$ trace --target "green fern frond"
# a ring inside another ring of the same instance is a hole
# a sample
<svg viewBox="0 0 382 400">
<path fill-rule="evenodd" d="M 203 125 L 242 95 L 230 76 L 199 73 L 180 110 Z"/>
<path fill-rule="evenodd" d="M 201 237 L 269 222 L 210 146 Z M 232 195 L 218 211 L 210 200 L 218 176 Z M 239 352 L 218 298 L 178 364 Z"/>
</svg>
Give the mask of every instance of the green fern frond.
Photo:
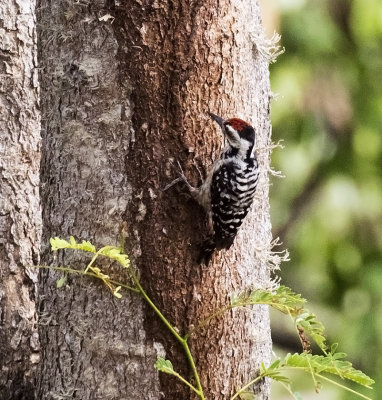
<svg viewBox="0 0 382 400">
<path fill-rule="evenodd" d="M 300 328 L 311 337 L 324 352 L 326 352 L 327 347 L 325 342 L 324 327 L 322 323 L 317 320 L 316 316 L 303 307 L 307 301 L 301 295 L 294 292 L 288 287 L 284 286 L 281 286 L 273 292 L 263 289 L 258 289 L 251 291 L 246 291 L 236 296 L 231 299 L 231 307 L 236 307 L 253 305 L 258 304 L 265 304 L 288 315 L 293 319 L 296 326 Z"/>
<path fill-rule="evenodd" d="M 295 293 L 289 288 L 285 286 L 281 286 L 274 292 L 263 289 L 258 289 L 251 291 L 246 291 L 232 298 L 231 303 L 232 306 L 245 306 L 257 304 L 267 304 L 285 313 L 292 312 L 292 313 L 301 308 L 302 308 L 306 301 L 300 294 Z"/>
<path fill-rule="evenodd" d="M 96 253 L 96 249 L 94 245 L 93 245 L 88 241 L 83 240 L 81 243 L 77 243 L 73 236 L 70 236 L 69 242 L 63 239 L 57 237 L 53 238 L 50 238 L 50 244 L 53 251 L 55 251 L 61 249 L 69 248 L 70 249 L 76 249 L 85 251 L 93 253 Z"/>
<path fill-rule="evenodd" d="M 333 374 L 345 379 L 351 380 L 363 386 L 370 388 L 371 385 L 374 384 L 374 380 L 369 377 L 361 371 L 354 369 L 351 363 L 345 360 L 340 359 L 347 355 L 344 353 L 330 354 L 326 356 L 316 355 L 305 353 L 300 354 L 296 353 L 297 354 L 288 354 L 280 366 L 285 366 L 304 369 L 304 370 L 309 371 L 313 370 L 315 374 L 328 373 Z"/>
<path fill-rule="evenodd" d="M 125 268 L 128 268 L 130 265 L 130 261 L 127 255 L 122 252 L 121 248 L 113 246 L 106 246 L 101 249 L 99 254 L 105 256 L 118 262 Z"/>
</svg>

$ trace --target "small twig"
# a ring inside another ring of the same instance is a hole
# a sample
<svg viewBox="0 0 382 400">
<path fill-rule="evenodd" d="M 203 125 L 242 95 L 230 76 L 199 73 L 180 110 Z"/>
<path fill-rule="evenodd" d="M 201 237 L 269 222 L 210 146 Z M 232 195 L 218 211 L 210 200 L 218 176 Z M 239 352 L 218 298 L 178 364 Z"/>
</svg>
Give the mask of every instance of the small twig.
<svg viewBox="0 0 382 400">
<path fill-rule="evenodd" d="M 179 177 L 177 178 L 163 188 L 162 191 L 166 191 L 176 184 L 177 183 L 182 181 L 182 179 L 183 178 Z"/>
</svg>

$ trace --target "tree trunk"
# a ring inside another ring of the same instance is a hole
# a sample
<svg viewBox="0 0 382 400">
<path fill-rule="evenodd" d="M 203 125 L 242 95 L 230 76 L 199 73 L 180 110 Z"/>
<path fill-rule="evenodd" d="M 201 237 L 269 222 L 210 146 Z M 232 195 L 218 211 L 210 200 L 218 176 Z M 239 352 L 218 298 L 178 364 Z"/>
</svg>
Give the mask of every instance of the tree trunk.
<svg viewBox="0 0 382 400">
<path fill-rule="evenodd" d="M 116 58 L 118 45 L 114 37 L 111 21 L 100 21 L 99 17 L 105 15 L 102 2 L 44 1 L 39 6 L 39 32 L 43 121 L 42 127 L 43 145 L 42 163 L 43 247 L 42 258 L 44 264 L 52 263 L 48 237 L 56 236 L 67 237 L 71 235 L 92 241 L 97 245 L 118 244 L 122 215 L 129 203 L 132 189 L 125 172 L 125 156 L 131 144 L 131 132 L 129 88 L 120 80 L 120 66 Z M 159 346 L 149 340 L 143 326 L 144 316 L 141 299 L 136 295 L 125 294 L 121 301 L 114 298 L 98 284 L 70 277 L 62 291 L 56 288 L 57 273 L 43 271 L 41 275 L 41 340 L 44 351 L 38 399 L 63 399 L 72 398 L 86 400 L 109 399 L 159 399 L 159 386 L 157 374 L 153 368 Z M 58 257 L 59 264 L 75 266 L 84 260 L 68 252 Z"/>
<path fill-rule="evenodd" d="M 228 304 L 230 295 L 252 287 L 263 287 L 269 283 L 267 260 L 271 239 L 268 203 L 269 136 L 270 132 L 268 59 L 264 56 L 258 4 L 252 1 L 110 1 L 77 2 L 40 0 L 40 50 L 43 124 L 43 145 L 42 184 L 44 263 L 53 262 L 47 247 L 49 237 L 73 235 L 100 245 L 118 244 L 120 223 L 127 221 L 127 252 L 141 273 L 141 281 L 154 301 L 181 333 L 185 333 L 214 311 Z M 156 357 L 165 351 L 177 371 L 188 377 L 190 372 L 181 348 L 136 295 L 125 294 L 122 301 L 116 300 L 99 285 L 77 278 L 69 279 L 64 290 L 56 290 L 57 273 L 47 272 L 41 275 L 43 325 L 41 330 L 44 353 L 39 394 L 42 399 L 70 398 L 91 399 L 160 399 L 163 392 L 168 399 L 190 399 L 189 390 L 170 376 L 158 375 L 152 367 Z M 172 189 L 163 193 L 161 189 L 175 177 L 170 161 L 179 160 L 191 181 L 196 184 L 199 170 L 205 172 L 220 150 L 222 138 L 205 113 L 209 110 L 227 117 L 237 116 L 250 121 L 256 129 L 261 175 L 256 201 L 231 250 L 216 255 L 208 267 L 195 264 L 198 245 L 206 231 L 204 213 L 192 202 Z M 207 399 L 227 399 L 239 387 L 250 380 L 260 363 L 269 361 L 271 349 L 267 307 L 233 311 L 192 335 L 191 344 Z M 79 259 L 66 252 L 58 258 L 59 263 L 74 266 Z M 256 389 L 260 399 L 268 399 L 268 383 L 263 382 Z"/>
<path fill-rule="evenodd" d="M 39 198 L 40 128 L 40 116 L 38 108 L 38 87 L 36 63 L 35 1 L 27 1 L 5 0 L 0 6 L 0 16 L 1 20 L 0 37 L 1 76 L 0 83 L 0 265 L 0 396 L 1 400 L 34 400 L 35 373 L 36 365 L 39 361 L 39 345 L 35 302 L 36 292 L 37 272 L 29 267 L 39 262 L 39 253 L 41 222 Z"/>
</svg>

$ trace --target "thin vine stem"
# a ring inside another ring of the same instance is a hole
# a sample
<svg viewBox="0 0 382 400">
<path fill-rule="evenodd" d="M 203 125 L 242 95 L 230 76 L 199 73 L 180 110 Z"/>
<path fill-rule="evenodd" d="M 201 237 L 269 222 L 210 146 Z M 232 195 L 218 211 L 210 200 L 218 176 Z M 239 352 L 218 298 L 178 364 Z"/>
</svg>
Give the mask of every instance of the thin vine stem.
<svg viewBox="0 0 382 400">
<path fill-rule="evenodd" d="M 185 336 L 187 339 L 193 334 L 197 331 L 208 325 L 211 320 L 220 316 L 224 314 L 225 312 L 229 311 L 235 307 L 236 306 L 230 305 L 218 310 L 213 313 L 208 317 L 201 322 L 195 327 L 190 330 Z"/>
<path fill-rule="evenodd" d="M 187 340 L 188 339 L 184 338 L 182 340 L 182 345 L 186 353 L 187 358 L 192 369 L 196 383 L 198 391 L 197 392 L 201 400 L 206 400 L 204 395 L 203 390 L 201 383 L 192 354 L 188 345 Z"/>
<path fill-rule="evenodd" d="M 320 378 L 327 381 L 328 382 L 332 383 L 332 384 L 352 393 L 366 400 L 374 400 L 369 397 L 350 388 L 337 382 L 337 381 L 331 379 L 319 373 L 315 373 L 316 377 Z M 294 367 L 283 367 L 283 369 L 293 371 L 299 370 L 310 374 L 311 371 L 306 368 L 302 367 L 292 366 Z M 368 386 L 364 386 L 366 387 L 371 388 Z"/>
<path fill-rule="evenodd" d="M 298 316 L 298 309 L 272 301 L 243 301 L 228 305 L 214 312 L 183 336 L 180 335 L 177 330 L 162 313 L 149 297 L 141 285 L 137 275 L 132 267 L 128 269 L 130 276 L 136 287 L 132 287 L 121 282 L 111 280 L 108 275 L 105 275 L 92 266 L 99 255 L 109 256 L 101 253 L 110 248 L 112 250 L 116 248 L 113 246 L 106 246 L 95 252 L 90 250 L 86 250 L 94 254 L 90 262 L 85 269 L 81 271 L 65 267 L 37 266 L 69 273 L 75 273 L 90 276 L 100 279 L 109 287 L 113 284 L 141 294 L 144 299 L 162 321 L 175 338 L 181 345 L 185 353 L 193 374 L 196 384 L 195 386 L 188 381 L 175 371 L 172 374 L 191 389 L 202 400 L 206 400 L 192 353 L 188 344 L 188 340 L 193 333 L 209 324 L 211 320 L 220 316 L 226 312 L 238 307 L 244 307 L 254 305 L 268 305 L 290 316 L 294 323 L 298 334 L 299 332 L 298 325 L 296 319 Z M 329 382 L 366 400 L 372 400 L 372 399 L 327 377 L 316 372 L 307 358 L 308 368 L 295 366 L 290 369 L 297 370 L 302 370 L 311 374 L 317 392 L 318 384 L 316 378 L 320 378 Z M 250 381 L 237 391 L 229 400 L 234 400 L 247 391 L 248 388 L 267 376 L 272 377 L 263 371 L 260 375 Z M 296 398 L 289 385 L 279 381 L 295 399 Z M 121 261 L 114 257 L 109 257 L 118 261 L 125 268 L 129 267 L 128 263 L 123 263 L 124 259 Z M 124 240 L 121 240 L 120 252 L 124 254 Z M 338 374 L 342 377 L 339 370 L 336 368 Z M 326 356 L 327 352 L 321 348 Z M 370 387 L 365 384 L 364 386 Z"/>
<path fill-rule="evenodd" d="M 292 396 L 294 400 L 299 400 L 293 392 L 289 386 L 284 382 L 278 381 L 276 382 L 283 386 L 288 393 Z"/>
<path fill-rule="evenodd" d="M 311 374 L 315 389 L 316 393 L 319 393 L 319 385 L 316 379 L 315 375 L 316 375 L 311 365 L 309 358 L 306 358 L 307 362 L 309 366 L 309 370 L 310 374 Z"/>
<path fill-rule="evenodd" d="M 133 280 L 135 284 L 146 301 L 163 322 L 176 339 L 182 346 L 185 352 L 190 365 L 191 366 L 196 383 L 197 389 L 195 392 L 197 393 L 201 400 L 205 400 L 205 398 L 199 375 L 197 371 L 195 363 L 189 347 L 187 341 L 189 337 L 183 337 L 180 335 L 166 318 L 152 301 L 143 288 L 140 283 L 136 275 L 132 269 L 130 269 L 130 273 Z M 188 386 L 192 386 L 191 384 Z"/>
<path fill-rule="evenodd" d="M 85 270 L 78 270 L 67 267 L 63 267 L 45 266 L 40 265 L 36 266 L 32 266 L 38 268 L 50 269 L 68 273 L 79 274 L 85 276 L 89 276 L 94 277 L 100 279 L 100 277 L 96 274 L 92 272 L 85 272 Z M 132 291 L 136 293 L 140 293 L 139 289 L 132 287 L 121 282 L 110 279 L 107 281 L 117 286 L 120 286 L 128 290 Z"/>
<path fill-rule="evenodd" d="M 333 380 L 325 376 L 318 373 L 316 373 L 317 377 L 318 377 L 327 381 L 341 388 L 358 396 L 364 399 L 369 400 L 374 400 L 369 397 L 352 389 Z"/>
<path fill-rule="evenodd" d="M 146 301 L 167 327 L 179 343 L 180 343 L 184 350 L 189 363 L 193 372 L 194 377 L 196 382 L 197 388 L 190 384 L 188 381 L 184 380 L 191 389 L 199 396 L 201 400 L 206 400 L 204 394 L 199 375 L 197 371 L 195 363 L 192 354 L 188 345 L 188 341 L 189 335 L 185 335 L 185 337 L 180 336 L 178 332 L 174 328 L 164 315 L 161 312 L 152 301 L 143 288 L 140 284 L 139 280 L 132 268 L 131 267 L 129 271 L 132 278 L 138 289 Z M 120 241 L 120 248 L 122 253 L 124 253 L 125 243 L 125 237 L 122 233 Z M 180 379 L 183 380 L 184 378 Z"/>
<path fill-rule="evenodd" d="M 130 268 L 129 273 L 137 288 L 131 287 L 120 282 L 108 279 L 109 282 L 141 294 L 146 301 L 166 326 L 183 348 L 193 373 L 196 383 L 197 389 L 189 382 L 177 373 L 175 376 L 190 387 L 199 397 L 202 400 L 206 400 L 204 394 L 200 379 L 192 354 L 188 345 L 188 336 L 182 337 L 175 329 L 153 302 L 141 285 L 137 276 L 134 272 L 132 268 Z M 56 270 L 69 273 L 75 273 L 87 276 L 91 276 L 100 279 L 100 276 L 88 270 L 100 254 L 99 250 L 93 257 L 91 261 L 84 270 L 78 270 L 66 267 L 40 266 L 38 267 Z"/>
<path fill-rule="evenodd" d="M 293 321 L 295 319 L 291 314 L 290 310 L 295 310 L 291 307 L 285 306 L 281 307 L 286 311 L 281 310 L 280 304 L 272 302 L 252 302 L 248 303 L 241 303 L 228 305 L 223 308 L 217 310 L 205 319 L 201 321 L 198 325 L 189 331 L 184 337 L 188 338 L 197 331 L 208 325 L 211 320 L 219 317 L 226 312 L 231 310 L 235 308 L 244 307 L 254 305 L 267 305 L 279 310 L 281 312 L 290 316 Z"/>
<path fill-rule="evenodd" d="M 102 252 L 103 251 L 107 248 L 111 246 L 105 246 L 103 247 L 96 252 L 93 257 L 89 264 L 87 266 L 84 272 L 85 274 L 87 273 L 89 268 L 90 268 L 97 258 Z"/>
<path fill-rule="evenodd" d="M 262 374 L 255 378 L 245 385 L 234 394 L 230 399 L 230 400 L 234 400 L 235 399 L 247 389 L 252 385 L 254 384 L 263 378 L 265 376 Z"/>
<path fill-rule="evenodd" d="M 174 373 L 174 376 L 178 378 L 179 380 L 185 384 L 192 390 L 197 394 L 199 395 L 199 393 L 198 389 L 197 389 L 189 382 L 179 374 L 178 373 Z"/>
</svg>

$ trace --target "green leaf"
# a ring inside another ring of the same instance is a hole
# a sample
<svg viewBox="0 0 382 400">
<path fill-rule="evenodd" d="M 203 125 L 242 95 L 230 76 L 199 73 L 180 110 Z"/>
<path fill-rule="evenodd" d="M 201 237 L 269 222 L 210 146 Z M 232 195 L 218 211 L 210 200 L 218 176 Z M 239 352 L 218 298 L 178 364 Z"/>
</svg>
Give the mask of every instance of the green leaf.
<svg viewBox="0 0 382 400">
<path fill-rule="evenodd" d="M 83 240 L 80 245 L 78 243 L 76 248 L 81 250 L 93 253 L 96 253 L 96 247 L 88 241 Z"/>
<path fill-rule="evenodd" d="M 289 384 L 290 382 L 289 378 L 281 374 L 281 370 L 282 364 L 281 366 L 281 361 L 282 360 L 276 359 L 267 369 L 263 363 L 261 366 L 261 375 L 265 377 L 265 376 L 270 378 L 276 381 L 287 383 Z"/>
<path fill-rule="evenodd" d="M 113 259 L 120 263 L 123 267 L 128 268 L 130 265 L 130 261 L 127 255 L 123 253 L 120 247 L 112 246 L 106 246 L 100 250 L 100 254 L 106 256 L 111 259 Z"/>
<path fill-rule="evenodd" d="M 64 275 L 57 281 L 56 286 L 57 288 L 61 288 L 67 281 L 67 275 Z"/>
<path fill-rule="evenodd" d="M 285 313 L 297 311 L 303 306 L 306 300 L 302 298 L 300 294 L 295 293 L 289 288 L 285 286 L 281 286 L 274 292 L 263 289 L 259 289 L 244 292 L 232 298 L 231 303 L 234 306 L 243 306 L 257 304 L 267 304 Z"/>
<path fill-rule="evenodd" d="M 76 242 L 73 236 L 70 236 L 70 244 L 73 248 L 74 247 L 76 246 Z"/>
<path fill-rule="evenodd" d="M 74 237 L 70 235 L 69 241 L 56 237 L 50 239 L 52 250 L 65 249 L 70 249 L 86 251 L 94 254 L 92 259 L 83 272 L 87 274 L 89 270 L 98 278 L 102 280 L 107 287 L 112 291 L 114 296 L 118 298 L 122 298 L 120 291 L 122 286 L 114 287 L 110 280 L 110 276 L 103 273 L 100 268 L 93 266 L 98 256 L 101 255 L 117 261 L 124 267 L 127 268 L 130 266 L 130 261 L 127 255 L 123 253 L 120 247 L 112 246 L 105 246 L 97 251 L 95 246 L 88 241 L 83 240 L 81 243 L 77 243 Z M 57 283 L 57 287 L 61 287 L 65 282 L 62 277 Z"/>
<path fill-rule="evenodd" d="M 95 253 L 96 249 L 94 245 L 93 245 L 88 241 L 82 241 L 81 243 L 77 243 L 72 235 L 69 242 L 63 239 L 57 238 L 59 237 L 51 238 L 50 241 L 51 247 L 53 251 L 66 248 L 75 249 L 86 251 L 93 253 Z"/>
<path fill-rule="evenodd" d="M 255 400 L 259 398 L 252 392 L 244 392 L 240 394 L 239 397 L 242 400 Z"/>
<path fill-rule="evenodd" d="M 311 336 L 316 343 L 324 352 L 327 350 L 326 339 L 324 335 L 325 328 L 321 322 L 317 320 L 315 315 L 309 312 L 308 310 L 304 309 L 295 318 L 295 322 L 296 326 L 302 328 L 304 332 Z"/>
<path fill-rule="evenodd" d="M 246 306 L 257 304 L 266 304 L 280 311 L 285 314 L 290 315 L 294 320 L 296 326 L 299 327 L 313 339 L 321 349 L 325 352 L 327 348 L 326 343 L 326 339 L 324 335 L 324 327 L 322 323 L 317 320 L 316 316 L 304 308 L 306 301 L 301 295 L 294 292 L 288 287 L 284 286 L 281 286 L 273 292 L 263 289 L 259 289 L 243 292 L 231 299 L 231 304 L 233 307 Z"/>
<path fill-rule="evenodd" d="M 119 293 L 121 289 L 121 286 L 119 286 L 115 288 L 113 292 L 113 295 L 118 298 L 120 298 L 118 299 L 122 298 L 122 294 Z"/>
<path fill-rule="evenodd" d="M 68 248 L 70 248 L 70 243 L 69 243 L 66 241 L 57 237 L 53 238 L 50 238 L 50 244 L 53 251 L 55 251 L 59 249 Z"/>
<path fill-rule="evenodd" d="M 374 380 L 369 377 L 361 371 L 353 368 L 351 363 L 348 361 L 337 359 L 342 357 L 344 353 L 340 353 L 326 356 L 314 355 L 306 353 L 297 354 L 288 354 L 281 365 L 290 367 L 301 368 L 308 372 L 312 371 L 317 374 L 324 373 L 328 373 L 333 374 L 345 379 L 351 380 L 361 385 L 368 387 L 374 383 Z"/>
<path fill-rule="evenodd" d="M 96 247 L 88 241 L 83 240 L 81 243 L 77 243 L 72 235 L 68 241 L 61 239 L 57 237 L 50 239 L 50 243 L 53 250 L 68 248 L 72 249 L 85 251 L 90 252 L 96 254 L 97 252 Z M 112 246 L 103 246 L 98 252 L 99 255 L 102 255 L 115 260 L 120 263 L 123 267 L 128 268 L 130 265 L 130 261 L 127 255 L 123 253 L 120 247 Z"/>
<path fill-rule="evenodd" d="M 161 357 L 158 357 L 156 362 L 154 366 L 157 370 L 176 377 L 184 383 L 200 397 L 201 392 L 174 370 L 171 361 L 165 359 Z"/>
<path fill-rule="evenodd" d="M 280 359 L 275 360 L 268 368 L 265 368 L 264 364 L 262 364 L 262 367 L 264 371 L 267 370 L 267 371 L 271 371 L 279 368 L 280 364 Z"/>
<path fill-rule="evenodd" d="M 174 370 L 171 361 L 165 359 L 161 357 L 158 357 L 157 361 L 155 362 L 154 367 L 159 371 L 163 372 L 167 374 L 173 375 L 177 375 Z"/>
<path fill-rule="evenodd" d="M 333 343 L 330 348 L 330 353 L 334 354 L 338 347 L 338 343 Z"/>
</svg>

